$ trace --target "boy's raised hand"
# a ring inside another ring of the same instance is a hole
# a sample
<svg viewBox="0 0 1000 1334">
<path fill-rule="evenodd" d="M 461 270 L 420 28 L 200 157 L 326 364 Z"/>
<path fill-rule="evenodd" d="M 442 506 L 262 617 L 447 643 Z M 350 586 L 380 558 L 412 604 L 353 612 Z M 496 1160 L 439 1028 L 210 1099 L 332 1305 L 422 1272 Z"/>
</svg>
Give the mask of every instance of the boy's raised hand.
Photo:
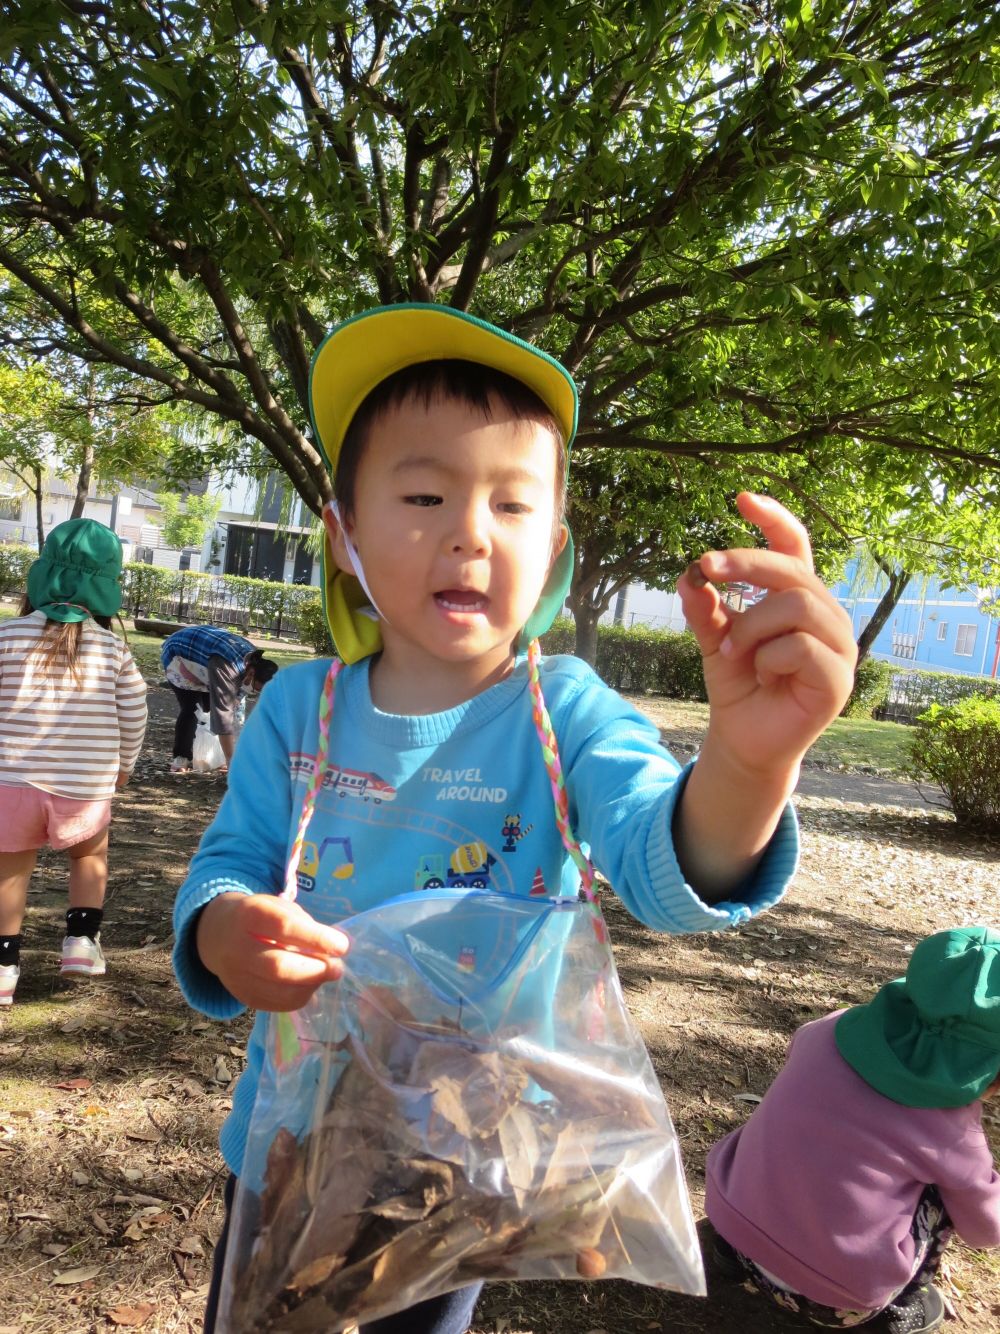
<svg viewBox="0 0 1000 1334">
<path fill-rule="evenodd" d="M 769 547 L 708 552 L 692 565 L 677 584 L 685 614 L 702 650 L 707 692 L 711 710 L 709 732 L 747 774 L 795 770 L 808 747 L 838 715 L 851 690 L 857 653 L 850 619 L 814 572 L 808 533 L 800 521 L 774 499 L 743 492 L 736 499 L 741 515 L 763 531 Z M 745 582 L 768 590 L 766 598 L 740 614 L 725 606 L 714 583 Z"/>
<path fill-rule="evenodd" d="M 349 948 L 349 938 L 338 929 L 320 924 L 294 902 L 267 894 L 224 893 L 211 900 L 199 914 L 196 931 L 196 947 L 203 965 L 216 975 L 231 994 L 244 1005 L 265 1011 L 291 1011 L 302 1007 L 321 983 L 338 979 L 344 970 L 341 958 Z"/>
</svg>

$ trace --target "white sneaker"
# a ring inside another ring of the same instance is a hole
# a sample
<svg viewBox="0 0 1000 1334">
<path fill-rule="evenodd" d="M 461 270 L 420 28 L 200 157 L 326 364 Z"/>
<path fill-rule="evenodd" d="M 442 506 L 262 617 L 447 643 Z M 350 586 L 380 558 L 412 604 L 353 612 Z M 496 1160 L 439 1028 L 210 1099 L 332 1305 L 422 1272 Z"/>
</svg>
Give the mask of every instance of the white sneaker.
<svg viewBox="0 0 1000 1334">
<path fill-rule="evenodd" d="M 5 965 L 0 967 L 0 1006 L 10 1006 L 13 1002 L 14 993 L 19 977 L 19 965 Z"/>
<path fill-rule="evenodd" d="M 192 762 L 185 757 L 181 756 L 174 756 L 171 762 L 170 771 L 173 774 L 186 773 L 192 771 Z"/>
<path fill-rule="evenodd" d="M 106 971 L 106 962 L 100 943 L 100 932 L 95 940 L 83 936 L 66 936 L 63 941 L 60 970 L 61 974 L 79 974 L 93 976 L 103 975 Z"/>
</svg>

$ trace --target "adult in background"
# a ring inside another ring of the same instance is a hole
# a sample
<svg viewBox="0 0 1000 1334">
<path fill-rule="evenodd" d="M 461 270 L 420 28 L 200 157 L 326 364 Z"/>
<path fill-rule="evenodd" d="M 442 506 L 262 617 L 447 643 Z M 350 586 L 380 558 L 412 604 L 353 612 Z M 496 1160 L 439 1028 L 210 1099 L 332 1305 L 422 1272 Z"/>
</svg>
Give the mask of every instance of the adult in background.
<svg viewBox="0 0 1000 1334">
<path fill-rule="evenodd" d="M 179 629 L 165 640 L 161 653 L 161 660 L 167 680 L 176 695 L 180 710 L 175 726 L 173 757 L 170 768 L 172 773 L 188 772 L 192 767 L 193 743 L 197 728 L 196 708 L 200 708 L 210 714 L 209 730 L 218 737 L 228 766 L 234 752 L 236 736 L 236 711 L 240 696 L 248 692 L 257 694 L 277 672 L 278 666 L 248 640 L 225 629 L 208 625 L 197 625 Z"/>
</svg>

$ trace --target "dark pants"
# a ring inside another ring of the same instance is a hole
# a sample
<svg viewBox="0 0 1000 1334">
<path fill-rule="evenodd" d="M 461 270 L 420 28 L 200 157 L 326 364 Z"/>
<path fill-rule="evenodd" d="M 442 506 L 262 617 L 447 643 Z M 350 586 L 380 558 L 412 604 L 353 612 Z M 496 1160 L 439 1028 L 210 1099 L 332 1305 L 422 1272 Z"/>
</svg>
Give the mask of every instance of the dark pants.
<svg viewBox="0 0 1000 1334">
<path fill-rule="evenodd" d="M 750 1285 L 786 1309 L 795 1311 L 813 1324 L 829 1328 L 845 1328 L 862 1326 L 881 1315 L 898 1321 L 898 1328 L 907 1328 L 907 1309 L 934 1280 L 954 1229 L 937 1189 L 931 1184 L 922 1194 L 910 1231 L 916 1244 L 917 1268 L 910 1281 L 886 1306 L 877 1310 L 847 1311 L 825 1306 L 776 1283 L 751 1260 L 725 1242 L 722 1253 L 736 1259 Z"/>
<path fill-rule="evenodd" d="M 210 697 L 207 691 L 201 691 L 182 689 L 170 683 L 181 710 L 175 724 L 173 755 L 191 761 L 193 757 L 193 744 L 197 728 L 196 708 L 200 708 L 205 712 L 210 711 Z"/>
<path fill-rule="evenodd" d="M 471 1323 L 475 1306 L 483 1284 L 475 1284 L 443 1295 L 361 1327 L 361 1334 L 465 1334 Z M 222 1230 L 214 1251 L 213 1266 L 205 1313 L 204 1334 L 214 1334 L 226 1246 L 237 1178 L 230 1174 L 224 1193 L 225 1216 Z"/>
</svg>

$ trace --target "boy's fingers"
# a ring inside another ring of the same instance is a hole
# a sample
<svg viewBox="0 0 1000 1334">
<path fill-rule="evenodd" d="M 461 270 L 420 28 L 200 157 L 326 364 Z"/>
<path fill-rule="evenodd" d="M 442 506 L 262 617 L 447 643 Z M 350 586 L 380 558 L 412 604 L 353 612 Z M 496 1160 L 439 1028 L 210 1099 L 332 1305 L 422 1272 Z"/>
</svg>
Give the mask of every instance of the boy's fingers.
<svg viewBox="0 0 1000 1334">
<path fill-rule="evenodd" d="M 708 582 L 700 567 L 700 562 L 692 563 L 678 581 L 677 588 L 688 627 L 694 635 L 703 653 L 708 654 L 714 652 L 729 629 L 734 614 L 724 605 L 716 588 Z"/>
<path fill-rule="evenodd" d="M 248 932 L 256 937 L 271 941 L 285 950 L 322 959 L 339 956 L 346 953 L 350 945 L 349 937 L 338 928 L 322 925 L 296 904 L 274 896 L 256 895 L 251 901 L 258 910 L 246 922 Z"/>
<path fill-rule="evenodd" d="M 792 554 L 762 548 L 737 548 L 719 551 L 710 551 L 701 556 L 697 564 L 704 575 L 715 583 L 746 583 L 772 591 L 779 591 L 804 585 L 821 591 L 826 587 L 812 571 L 811 564 Z"/>
<path fill-rule="evenodd" d="M 341 977 L 344 965 L 339 958 L 325 957 L 291 951 L 278 946 L 263 950 L 257 955 L 254 971 L 258 977 L 279 987 L 300 986 L 314 988 L 326 981 Z"/>
<path fill-rule="evenodd" d="M 301 1009 L 311 998 L 320 983 L 334 978 L 323 978 L 299 984 L 253 977 L 245 980 L 245 984 L 237 981 L 229 988 L 237 1000 L 253 1009 L 274 1012 L 287 1012 Z"/>
<path fill-rule="evenodd" d="M 800 560 L 811 571 L 813 567 L 811 544 L 807 530 L 800 520 L 779 502 L 771 497 L 742 491 L 735 500 L 742 516 L 762 531 L 770 549 Z"/>
<path fill-rule="evenodd" d="M 781 592 L 774 592 L 743 614 L 734 617 L 727 637 L 721 646 L 722 655 L 736 657 L 771 639 L 797 631 L 810 634 L 836 652 L 850 656 L 855 647 L 850 619 L 841 607 L 836 605 L 825 591 L 819 592 L 812 586 L 800 586 Z"/>
<path fill-rule="evenodd" d="M 850 687 L 851 673 L 842 656 L 809 634 L 795 632 L 770 641 L 759 648 L 754 656 L 754 667 L 759 683 L 766 687 L 781 678 L 796 677 L 798 684 L 806 690 L 815 690 L 816 694 L 830 701 L 830 707 L 835 713 Z"/>
</svg>

